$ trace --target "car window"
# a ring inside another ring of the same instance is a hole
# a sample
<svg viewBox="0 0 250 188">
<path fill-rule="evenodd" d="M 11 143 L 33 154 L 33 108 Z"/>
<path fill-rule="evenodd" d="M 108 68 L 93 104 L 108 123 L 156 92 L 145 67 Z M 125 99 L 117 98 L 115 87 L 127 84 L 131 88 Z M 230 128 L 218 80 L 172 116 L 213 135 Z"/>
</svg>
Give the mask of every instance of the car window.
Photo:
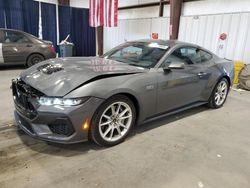
<svg viewBox="0 0 250 188">
<path fill-rule="evenodd" d="M 152 43 L 134 43 L 124 46 L 120 46 L 112 52 L 107 55 L 104 55 L 106 58 L 122 62 L 128 64 L 141 67 L 150 68 L 154 66 L 163 56 L 166 52 L 168 48 L 167 46 L 160 45 Z"/>
<path fill-rule="evenodd" d="M 4 34 L 3 39 L 4 43 L 29 43 L 30 41 L 26 36 L 21 33 L 16 32 L 12 31 L 4 31 Z"/>
<path fill-rule="evenodd" d="M 209 53 L 202 50 L 200 50 L 201 59 L 201 63 L 207 62 L 207 61 L 211 60 L 213 56 Z"/>
<path fill-rule="evenodd" d="M 169 55 L 162 65 L 162 67 L 168 66 L 170 63 L 175 62 L 179 62 L 184 63 L 189 65 L 191 64 L 195 64 L 202 63 L 202 59 L 201 56 L 203 51 L 200 50 L 200 49 L 192 47 L 182 47 L 177 49 Z"/>
</svg>

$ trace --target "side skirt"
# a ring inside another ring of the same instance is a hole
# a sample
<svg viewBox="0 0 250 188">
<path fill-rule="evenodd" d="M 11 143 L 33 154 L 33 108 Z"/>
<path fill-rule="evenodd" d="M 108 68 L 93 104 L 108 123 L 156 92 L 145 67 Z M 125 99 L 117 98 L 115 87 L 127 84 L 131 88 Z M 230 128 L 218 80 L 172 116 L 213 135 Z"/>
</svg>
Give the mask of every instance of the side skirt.
<svg viewBox="0 0 250 188">
<path fill-rule="evenodd" d="M 206 102 L 197 102 L 190 104 L 170 111 L 167 111 L 167 112 L 152 116 L 148 118 L 144 121 L 142 122 L 143 124 L 146 123 L 162 118 L 178 113 L 179 113 L 186 110 L 196 107 L 206 104 L 208 103 Z"/>
</svg>

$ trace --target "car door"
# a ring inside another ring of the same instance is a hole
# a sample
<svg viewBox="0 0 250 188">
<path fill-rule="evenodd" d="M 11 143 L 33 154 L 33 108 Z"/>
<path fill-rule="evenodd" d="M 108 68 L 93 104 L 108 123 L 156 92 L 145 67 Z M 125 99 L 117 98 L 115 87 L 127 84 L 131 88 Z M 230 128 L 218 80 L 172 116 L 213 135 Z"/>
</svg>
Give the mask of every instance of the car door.
<svg viewBox="0 0 250 188">
<path fill-rule="evenodd" d="M 208 81 L 209 75 L 207 72 L 207 67 L 203 65 L 201 56 L 200 49 L 194 47 L 190 47 L 181 47 L 173 51 L 166 59 L 158 70 L 158 76 L 157 99 L 158 97 L 157 105 L 157 109 L 158 113 L 161 113 L 173 110 L 202 100 L 202 92 Z M 168 66 L 173 63 L 184 63 L 184 67 L 181 69 L 169 69 L 168 71 L 164 71 L 163 68 Z"/>
<path fill-rule="evenodd" d="M 10 30 L 7 30 L 3 31 L 3 46 L 2 44 L 4 62 L 8 63 L 9 61 L 10 63 L 17 62 L 25 62 L 30 50 L 32 49 L 32 41 L 30 41 L 28 37 L 25 35 L 23 33 Z"/>
</svg>

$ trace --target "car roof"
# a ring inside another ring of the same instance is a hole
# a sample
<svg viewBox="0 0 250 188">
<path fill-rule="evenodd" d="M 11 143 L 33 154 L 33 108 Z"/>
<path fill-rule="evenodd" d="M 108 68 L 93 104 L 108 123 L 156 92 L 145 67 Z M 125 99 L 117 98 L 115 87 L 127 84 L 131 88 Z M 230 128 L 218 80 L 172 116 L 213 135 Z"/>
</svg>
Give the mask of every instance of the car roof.
<svg viewBox="0 0 250 188">
<path fill-rule="evenodd" d="M 217 56 L 214 53 L 207 49 L 196 44 L 185 42 L 177 40 L 170 40 L 154 39 L 143 39 L 139 40 L 129 41 L 127 43 L 156 43 L 160 45 L 169 46 L 171 48 L 175 46 L 188 46 L 198 48 L 211 54 L 215 56 Z"/>
<path fill-rule="evenodd" d="M 197 46 L 197 45 L 190 43 L 180 41 L 176 40 L 169 40 L 153 39 L 143 39 L 139 40 L 130 41 L 127 43 L 134 43 L 138 42 L 147 43 L 156 43 L 160 45 L 165 45 L 171 47 L 172 47 L 178 44 L 181 45 L 196 46 Z"/>
<path fill-rule="evenodd" d="M 1 31 L 11 31 L 25 33 L 26 35 L 26 32 L 19 30 L 12 29 L 0 28 Z"/>
</svg>

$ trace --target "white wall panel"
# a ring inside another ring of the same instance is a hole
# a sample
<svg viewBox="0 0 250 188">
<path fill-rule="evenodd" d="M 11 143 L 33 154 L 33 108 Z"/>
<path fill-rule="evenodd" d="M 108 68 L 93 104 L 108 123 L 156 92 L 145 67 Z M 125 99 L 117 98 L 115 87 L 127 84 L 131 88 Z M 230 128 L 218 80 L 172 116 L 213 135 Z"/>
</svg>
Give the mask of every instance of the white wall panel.
<svg viewBox="0 0 250 188">
<path fill-rule="evenodd" d="M 250 63 L 250 35 L 248 34 L 250 30 L 250 13 L 232 13 L 230 14 L 209 15 L 195 16 L 183 16 L 181 17 L 179 33 L 179 40 L 194 43 L 204 47 L 210 50 L 215 53 L 221 57 L 236 60 L 242 60 Z M 219 36 L 222 32 L 227 34 L 227 39 L 224 43 L 224 48 L 219 50 L 219 42 L 220 44 Z"/>
<path fill-rule="evenodd" d="M 195 43 L 199 45 L 204 46 L 205 40 L 206 40 L 206 36 L 203 34 L 206 32 L 207 24 L 207 17 L 203 16 L 202 16 L 197 20 L 198 22 L 198 29 L 196 41 Z"/>
<path fill-rule="evenodd" d="M 72 7 L 85 8 L 89 8 L 89 0 L 70 0 L 70 6 Z"/>
<path fill-rule="evenodd" d="M 244 59 L 244 51 L 245 53 L 245 50 L 248 55 L 250 51 L 249 47 L 250 48 L 249 42 L 247 43 L 247 38 L 249 34 L 250 28 L 249 29 L 250 19 L 250 14 L 246 13 L 242 13 L 241 16 L 239 26 L 238 34 L 235 49 L 235 55 L 234 53 L 235 59 Z M 245 49 L 247 44 L 248 50 L 246 49 Z M 244 28 L 246 29 L 243 29 Z"/>
<path fill-rule="evenodd" d="M 134 40 L 146 38 L 150 38 L 150 25 L 151 20 L 149 19 L 137 19 L 135 20 L 130 20 L 129 23 L 129 33 L 128 40 Z"/>
<path fill-rule="evenodd" d="M 119 4 L 119 7 L 128 6 L 141 4 L 155 2 L 159 2 L 159 0 L 118 0 Z"/>
<path fill-rule="evenodd" d="M 225 32 L 222 30 L 221 29 L 223 19 L 223 15 L 215 15 L 214 18 L 214 23 L 213 28 L 210 39 L 211 41 L 211 45 L 210 50 L 214 52 L 217 52 L 218 50 L 218 46 L 219 36 L 221 32 Z"/>
<path fill-rule="evenodd" d="M 136 5 L 140 2 L 137 0 L 118 0 L 118 6 L 121 7 L 133 5 Z"/>
<path fill-rule="evenodd" d="M 148 39 L 151 37 L 151 33 L 156 31 L 159 35 L 159 39 L 168 39 L 169 37 L 169 18 L 151 18 L 149 19 L 123 19 L 119 20 L 118 25 L 118 27 L 114 28 L 104 28 L 104 50 L 105 52 L 118 45 L 127 41 L 142 39 Z"/>
<path fill-rule="evenodd" d="M 152 19 L 151 20 L 151 26 L 150 33 L 158 33 L 159 40 L 160 39 L 169 39 L 169 18 L 154 18 Z"/>
<path fill-rule="evenodd" d="M 238 12 L 246 12 L 250 11 L 250 0 L 201 0 L 203 1 L 198 1 L 188 2 L 184 3 L 182 14 L 183 16 L 198 15 L 216 14 L 220 14 Z"/>
<path fill-rule="evenodd" d="M 147 18 L 158 17 L 159 13 L 159 7 L 157 6 L 153 6 L 155 7 L 138 8 L 136 9 L 120 10 L 119 9 L 118 15 L 118 19 L 130 19 L 143 18 Z"/>
<path fill-rule="evenodd" d="M 212 42 L 211 37 L 213 33 L 214 25 L 214 17 L 212 16 L 208 16 L 206 21 L 206 25 L 205 34 L 203 46 L 204 47 L 211 50 Z"/>
<path fill-rule="evenodd" d="M 237 40 L 238 38 L 239 25 L 241 16 L 240 14 L 233 14 L 231 17 L 231 22 L 229 26 L 228 38 L 230 39 L 227 44 L 226 49 L 225 57 L 230 58 L 228 59 L 232 59 L 236 56 L 233 55 L 235 55 L 235 51 L 236 43 L 240 42 Z"/>
</svg>

